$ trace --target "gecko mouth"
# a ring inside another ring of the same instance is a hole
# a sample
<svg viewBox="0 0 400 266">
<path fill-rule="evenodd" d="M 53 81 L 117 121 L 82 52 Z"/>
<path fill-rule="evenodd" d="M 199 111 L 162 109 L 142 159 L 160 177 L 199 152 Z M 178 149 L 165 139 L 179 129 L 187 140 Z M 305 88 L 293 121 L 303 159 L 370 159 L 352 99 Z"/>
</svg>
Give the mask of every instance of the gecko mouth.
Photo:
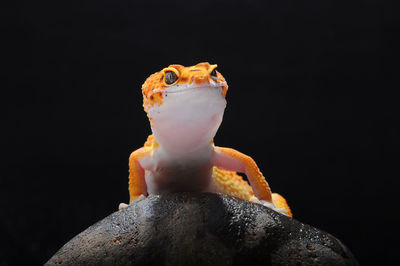
<svg viewBox="0 0 400 266">
<path fill-rule="evenodd" d="M 172 93 L 172 94 L 177 93 L 182 93 L 192 91 L 196 91 L 208 89 L 221 89 L 224 84 L 225 83 L 217 83 L 213 84 L 202 85 L 188 86 L 178 86 L 172 89 L 166 89 L 165 92 L 169 94 Z"/>
</svg>

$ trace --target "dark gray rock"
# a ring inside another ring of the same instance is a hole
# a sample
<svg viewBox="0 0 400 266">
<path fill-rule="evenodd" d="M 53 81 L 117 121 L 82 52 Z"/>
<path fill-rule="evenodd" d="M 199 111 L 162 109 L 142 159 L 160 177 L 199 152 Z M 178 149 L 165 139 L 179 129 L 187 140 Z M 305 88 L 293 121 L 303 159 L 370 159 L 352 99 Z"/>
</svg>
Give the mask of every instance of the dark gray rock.
<svg viewBox="0 0 400 266">
<path fill-rule="evenodd" d="M 130 205 L 125 209 L 114 213 L 85 230 L 66 244 L 48 261 L 45 265 L 219 265 L 358 265 L 351 253 L 339 240 L 329 234 L 285 216 L 260 205 L 225 195 L 206 193 L 177 193 L 157 196 L 151 196 L 146 199 Z"/>
</svg>

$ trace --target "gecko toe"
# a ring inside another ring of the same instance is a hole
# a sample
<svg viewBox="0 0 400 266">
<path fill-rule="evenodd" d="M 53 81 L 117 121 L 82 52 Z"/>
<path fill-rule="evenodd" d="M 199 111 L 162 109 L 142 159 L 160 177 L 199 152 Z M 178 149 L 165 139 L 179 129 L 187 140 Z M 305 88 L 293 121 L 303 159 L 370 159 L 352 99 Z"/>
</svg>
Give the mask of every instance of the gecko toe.
<svg viewBox="0 0 400 266">
<path fill-rule="evenodd" d="M 122 203 L 120 203 L 119 206 L 119 208 L 117 209 L 121 210 L 126 208 L 127 206 L 128 208 L 128 204 Z"/>
</svg>

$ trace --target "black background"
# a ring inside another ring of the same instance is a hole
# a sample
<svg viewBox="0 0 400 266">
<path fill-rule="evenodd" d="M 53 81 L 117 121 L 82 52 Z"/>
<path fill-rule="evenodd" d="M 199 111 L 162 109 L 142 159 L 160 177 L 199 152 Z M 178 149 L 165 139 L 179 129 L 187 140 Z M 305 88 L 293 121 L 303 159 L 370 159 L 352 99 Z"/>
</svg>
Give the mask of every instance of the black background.
<svg viewBox="0 0 400 266">
<path fill-rule="evenodd" d="M 31 1 L 9 4 L 2 7 L 2 62 L 6 68 L 1 97 L 6 116 L 2 121 L 2 161 L 0 185 L 0 265 L 42 264 L 73 236 L 116 210 L 119 203 L 128 201 L 127 177 L 129 153 L 142 145 L 151 129 L 141 105 L 141 85 L 147 76 L 173 63 L 191 65 L 204 61 L 216 64 L 229 83 L 228 104 L 222 125 L 215 139 L 216 145 L 232 147 L 252 156 L 258 163 L 273 190 L 284 195 L 292 208 L 296 219 L 324 230 L 341 239 L 353 252 L 361 264 L 394 264 L 398 246 L 394 242 L 399 221 L 398 207 L 394 205 L 398 193 L 397 148 L 399 143 L 398 116 L 394 116 L 398 100 L 393 92 L 399 89 L 396 70 L 398 49 L 392 39 L 398 32 L 395 7 L 382 1 L 199 1 L 126 1 Z"/>
</svg>

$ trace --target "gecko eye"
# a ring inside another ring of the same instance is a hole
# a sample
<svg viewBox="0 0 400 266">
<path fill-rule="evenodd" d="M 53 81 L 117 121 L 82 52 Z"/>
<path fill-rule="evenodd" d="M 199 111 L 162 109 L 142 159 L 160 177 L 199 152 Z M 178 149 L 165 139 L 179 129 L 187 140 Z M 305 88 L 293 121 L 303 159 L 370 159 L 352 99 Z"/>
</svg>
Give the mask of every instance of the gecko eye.
<svg viewBox="0 0 400 266">
<path fill-rule="evenodd" d="M 217 74 L 216 69 L 215 67 L 211 72 L 210 74 L 212 76 L 210 77 L 217 78 Z"/>
<path fill-rule="evenodd" d="M 165 74 L 165 80 L 166 84 L 170 85 L 176 82 L 178 78 L 178 76 L 172 71 L 166 71 Z"/>
</svg>

